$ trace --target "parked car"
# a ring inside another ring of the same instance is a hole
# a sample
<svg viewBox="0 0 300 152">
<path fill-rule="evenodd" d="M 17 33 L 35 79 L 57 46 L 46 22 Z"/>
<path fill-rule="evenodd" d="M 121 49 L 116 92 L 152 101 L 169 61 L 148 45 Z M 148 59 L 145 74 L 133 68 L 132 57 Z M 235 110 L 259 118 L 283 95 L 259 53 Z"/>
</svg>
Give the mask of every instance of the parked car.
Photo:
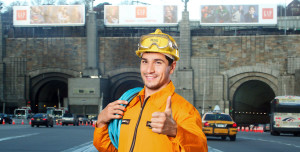
<svg viewBox="0 0 300 152">
<path fill-rule="evenodd" d="M 11 124 L 12 123 L 12 119 L 11 115 L 0 113 L 0 124 L 3 124 L 3 119 L 5 122 L 6 123 Z"/>
<path fill-rule="evenodd" d="M 75 114 L 69 113 L 65 113 L 62 117 L 62 126 L 70 124 L 73 124 L 73 126 L 79 125 L 79 123 L 78 119 Z"/>
<path fill-rule="evenodd" d="M 226 140 L 226 137 L 229 137 L 231 141 L 235 141 L 236 139 L 237 129 L 237 125 L 232 119 L 230 115 L 223 113 L 209 112 L 204 114 L 202 122 L 203 131 L 206 136 L 213 136 L 220 137 L 223 139 L 221 140 Z"/>
<path fill-rule="evenodd" d="M 98 116 L 91 118 L 90 121 L 91 124 L 96 124 L 98 117 Z"/>
<path fill-rule="evenodd" d="M 79 123 L 84 123 L 84 125 L 87 121 L 88 123 L 88 118 L 86 116 L 82 115 L 77 115 L 77 116 Z"/>
<path fill-rule="evenodd" d="M 31 119 L 31 127 L 34 127 L 36 125 L 38 127 L 42 125 L 47 127 L 51 126 L 49 127 L 53 127 L 53 118 L 48 115 L 49 114 L 43 113 L 38 113 L 34 115 L 33 115 Z"/>
</svg>

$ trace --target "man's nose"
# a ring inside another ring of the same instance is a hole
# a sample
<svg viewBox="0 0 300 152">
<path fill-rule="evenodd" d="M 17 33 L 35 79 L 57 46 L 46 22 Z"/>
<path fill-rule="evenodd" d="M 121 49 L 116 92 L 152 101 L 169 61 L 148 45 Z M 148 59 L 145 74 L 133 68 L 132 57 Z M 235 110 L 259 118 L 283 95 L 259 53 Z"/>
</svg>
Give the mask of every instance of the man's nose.
<svg viewBox="0 0 300 152">
<path fill-rule="evenodd" d="M 155 68 L 153 63 L 150 63 L 147 67 L 147 73 L 154 73 L 155 72 Z"/>
</svg>

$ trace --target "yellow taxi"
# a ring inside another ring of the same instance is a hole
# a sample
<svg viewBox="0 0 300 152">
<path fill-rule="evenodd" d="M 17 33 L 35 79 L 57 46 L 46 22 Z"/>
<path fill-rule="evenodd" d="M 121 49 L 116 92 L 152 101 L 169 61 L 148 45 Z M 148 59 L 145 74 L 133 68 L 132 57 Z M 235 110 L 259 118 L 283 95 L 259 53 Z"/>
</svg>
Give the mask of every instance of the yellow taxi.
<svg viewBox="0 0 300 152">
<path fill-rule="evenodd" d="M 230 139 L 230 141 L 235 141 L 236 139 L 237 129 L 237 125 L 233 120 L 230 115 L 224 113 L 214 112 L 208 112 L 203 115 L 202 122 L 203 132 L 204 132 L 206 136 L 212 136 L 221 137 L 223 141 L 224 139 L 225 141 L 228 136 Z"/>
</svg>

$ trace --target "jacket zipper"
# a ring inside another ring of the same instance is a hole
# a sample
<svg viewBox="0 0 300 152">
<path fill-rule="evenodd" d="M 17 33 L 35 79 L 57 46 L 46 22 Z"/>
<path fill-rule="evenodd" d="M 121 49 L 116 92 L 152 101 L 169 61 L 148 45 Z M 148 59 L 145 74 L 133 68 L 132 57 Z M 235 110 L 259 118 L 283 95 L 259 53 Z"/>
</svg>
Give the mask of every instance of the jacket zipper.
<svg viewBox="0 0 300 152">
<path fill-rule="evenodd" d="M 141 108 L 140 114 L 136 125 L 133 138 L 132 143 L 130 148 L 130 152 L 133 152 L 135 144 L 136 139 L 137 131 L 140 121 L 143 111 L 144 107 L 145 107 L 146 103 L 150 96 L 146 98 Z M 141 103 L 141 96 L 139 96 L 139 99 Z"/>
</svg>

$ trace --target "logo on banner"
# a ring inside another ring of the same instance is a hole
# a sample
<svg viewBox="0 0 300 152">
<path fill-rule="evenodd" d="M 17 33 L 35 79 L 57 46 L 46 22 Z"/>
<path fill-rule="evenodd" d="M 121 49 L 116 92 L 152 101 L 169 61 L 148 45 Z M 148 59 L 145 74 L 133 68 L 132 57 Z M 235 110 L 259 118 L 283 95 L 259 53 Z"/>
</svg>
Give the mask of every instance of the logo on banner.
<svg viewBox="0 0 300 152">
<path fill-rule="evenodd" d="M 273 19 L 273 8 L 263 8 L 262 11 L 262 19 Z"/>
<path fill-rule="evenodd" d="M 17 10 L 16 13 L 16 19 L 19 20 L 27 20 L 27 10 Z"/>
<path fill-rule="evenodd" d="M 145 7 L 136 7 L 136 18 L 147 18 L 147 8 Z"/>
</svg>

